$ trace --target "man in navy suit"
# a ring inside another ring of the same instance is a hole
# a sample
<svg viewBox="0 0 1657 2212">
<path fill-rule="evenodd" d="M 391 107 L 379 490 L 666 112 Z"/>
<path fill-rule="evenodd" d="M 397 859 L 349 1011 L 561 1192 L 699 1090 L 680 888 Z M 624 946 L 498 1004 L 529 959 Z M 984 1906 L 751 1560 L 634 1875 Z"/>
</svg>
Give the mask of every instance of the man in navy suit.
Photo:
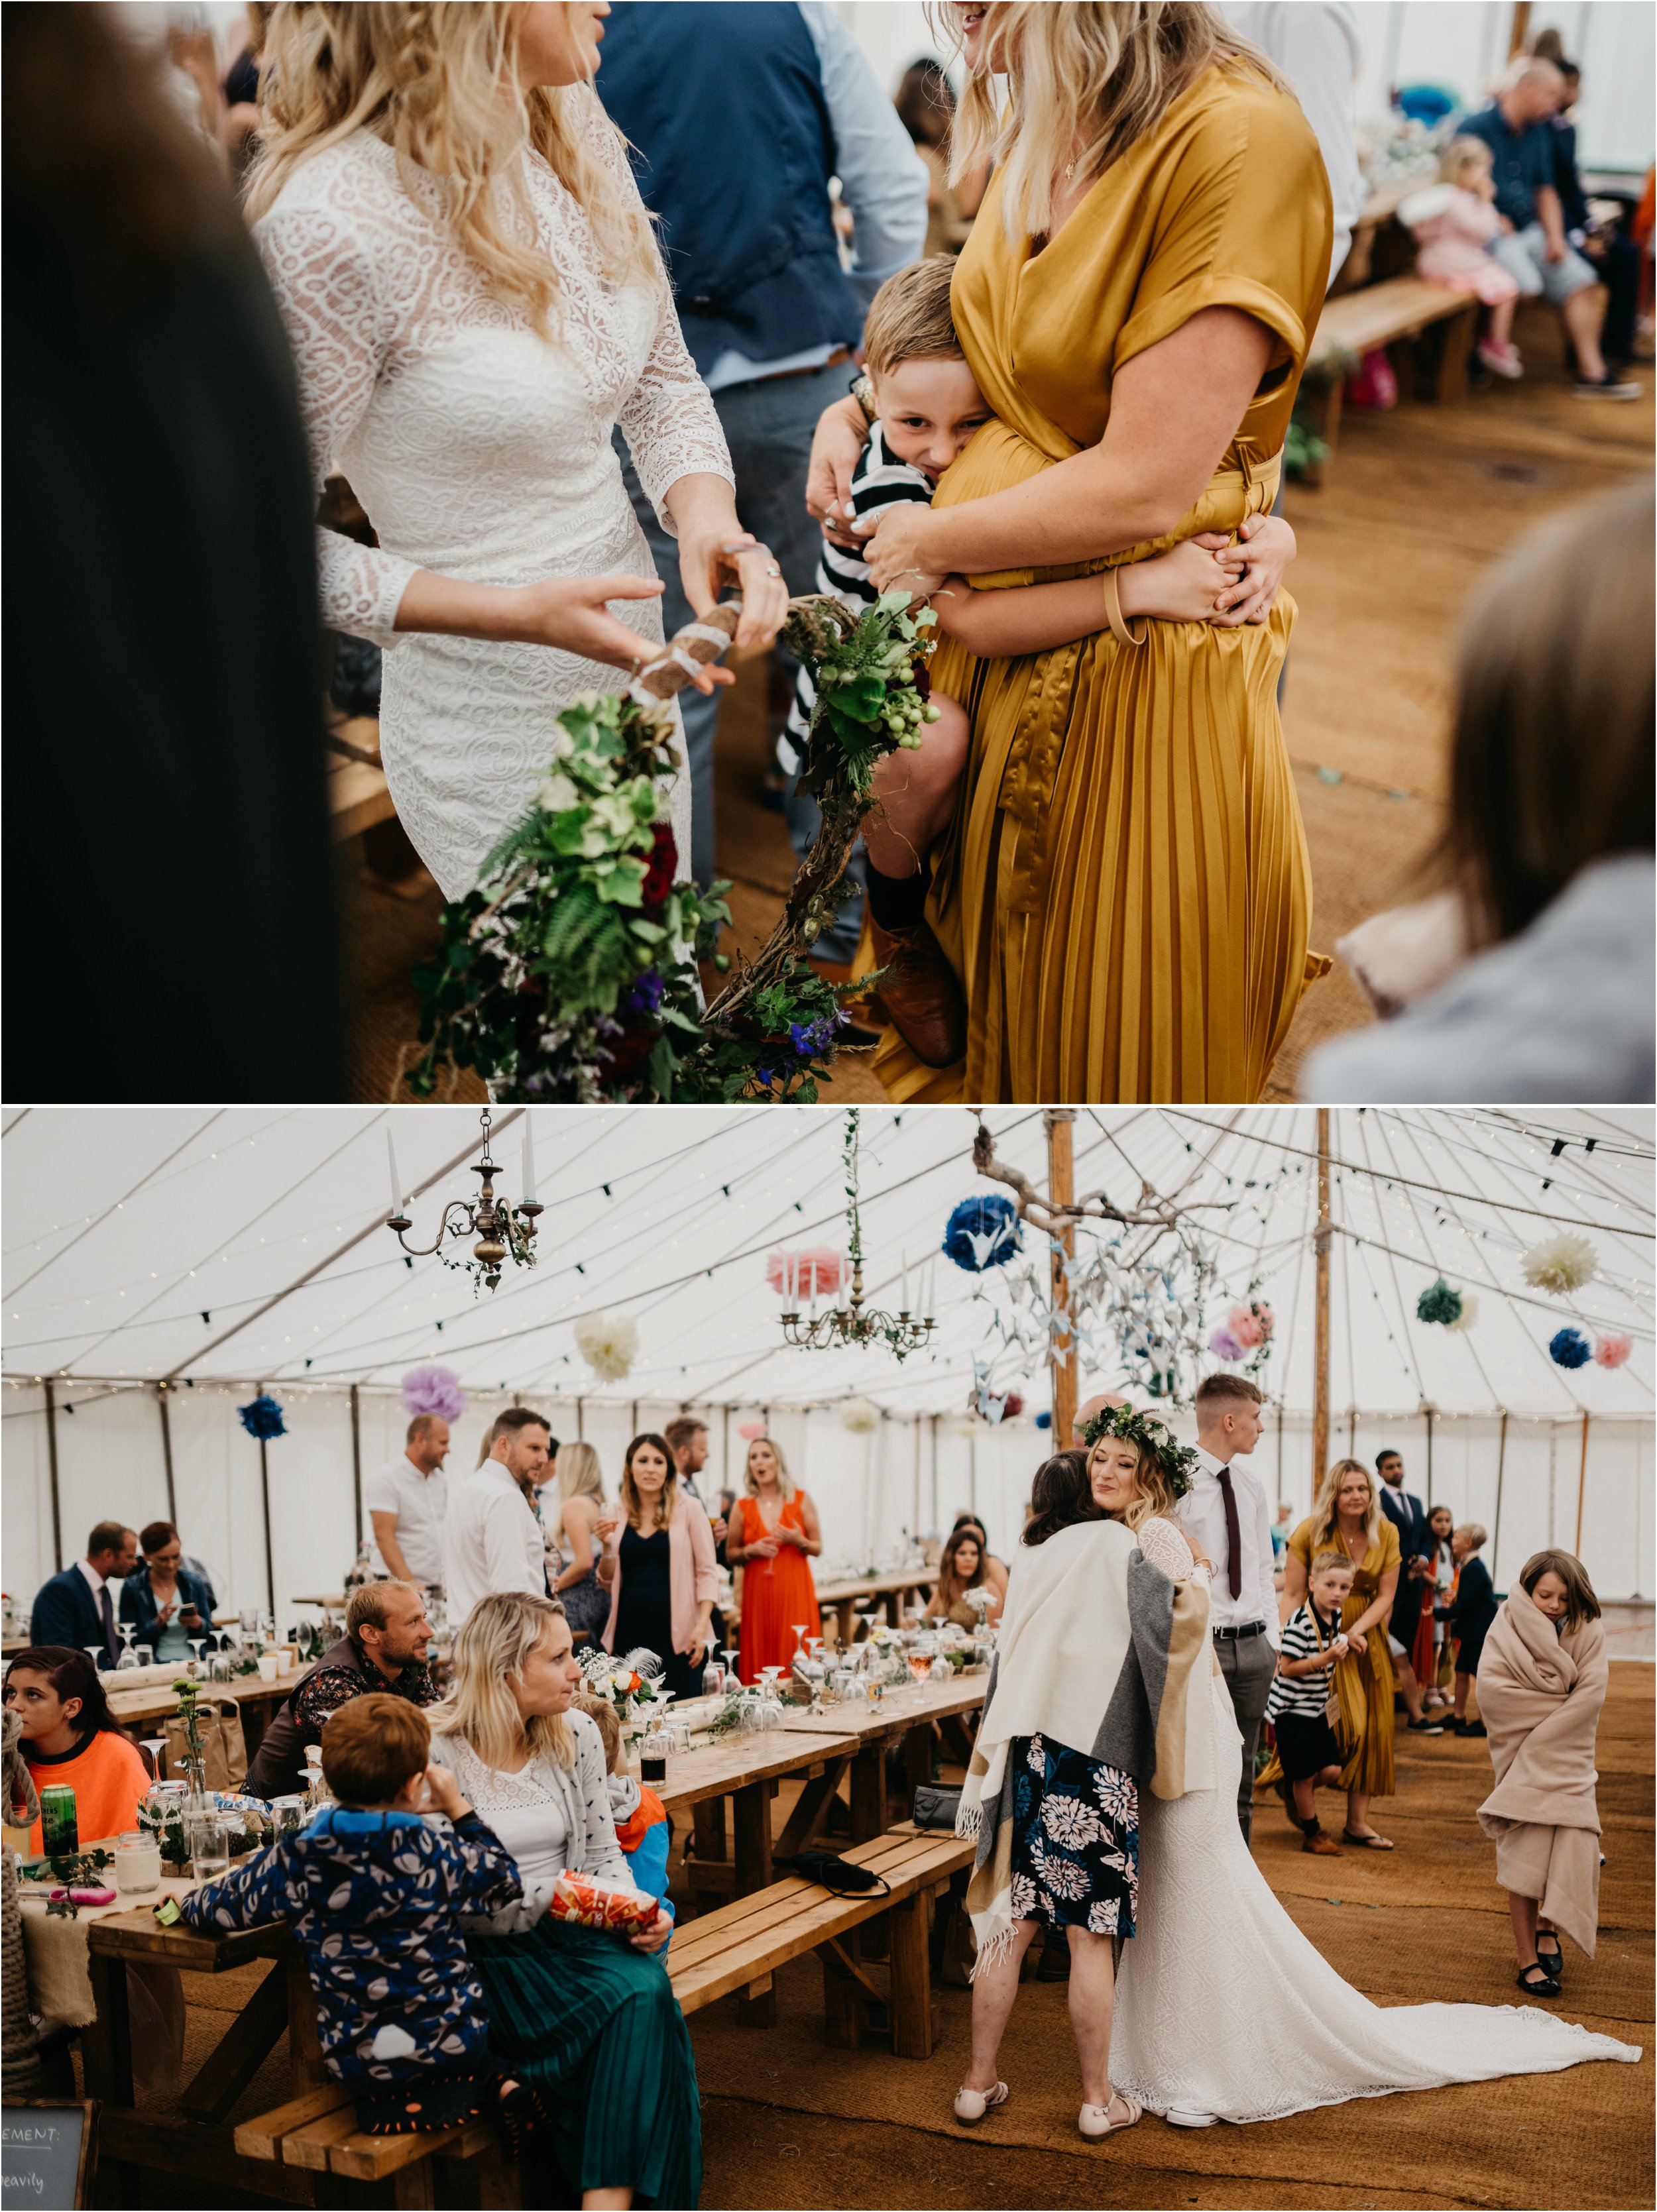
<svg viewBox="0 0 1657 2212">
<path fill-rule="evenodd" d="M 136 1569 L 138 1547 L 137 1532 L 119 1523 L 106 1521 L 94 1527 L 88 1537 L 85 1559 L 52 1577 L 37 1594 L 31 1613 L 31 1643 L 35 1646 L 55 1645 L 79 1650 L 98 1644 L 106 1651 L 107 1666 L 113 1668 L 121 1650 L 109 1581 L 130 1576 Z"/>
<path fill-rule="evenodd" d="M 1443 1728 L 1425 1713 L 1422 1689 L 1414 1674 L 1411 1657 L 1428 1582 L 1427 1561 L 1435 1548 L 1426 1504 L 1404 1488 L 1404 1471 L 1401 1454 L 1388 1449 L 1379 1455 L 1376 1462 L 1381 1510 L 1398 1529 L 1401 1564 L 1390 1623 L 1392 1656 L 1412 1732 L 1441 1735 Z"/>
</svg>

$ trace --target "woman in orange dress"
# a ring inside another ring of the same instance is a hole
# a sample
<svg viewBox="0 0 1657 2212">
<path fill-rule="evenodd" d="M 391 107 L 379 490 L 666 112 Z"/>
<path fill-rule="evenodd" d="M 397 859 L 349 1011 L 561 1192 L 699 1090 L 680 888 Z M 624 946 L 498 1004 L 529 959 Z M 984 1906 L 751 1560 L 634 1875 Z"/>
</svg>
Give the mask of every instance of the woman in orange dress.
<svg viewBox="0 0 1657 2212">
<path fill-rule="evenodd" d="M 755 1682 L 766 1665 L 789 1666 L 796 1646 L 792 1631 L 801 1623 L 814 1635 L 819 1617 L 809 1558 L 821 1553 L 821 1534 L 816 1510 L 807 1494 L 795 1487 L 779 1446 L 763 1436 L 750 1442 L 745 1474 L 746 1492 L 730 1522 L 727 1547 L 728 1564 L 743 1565 L 739 1673 L 743 1683 Z"/>
</svg>

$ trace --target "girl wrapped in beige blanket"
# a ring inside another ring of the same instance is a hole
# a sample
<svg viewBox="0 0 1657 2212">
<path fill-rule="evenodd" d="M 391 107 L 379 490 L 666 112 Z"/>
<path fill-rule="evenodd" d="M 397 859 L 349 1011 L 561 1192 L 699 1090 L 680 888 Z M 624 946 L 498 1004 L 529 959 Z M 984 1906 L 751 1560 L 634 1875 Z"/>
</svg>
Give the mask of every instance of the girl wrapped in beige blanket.
<svg viewBox="0 0 1657 2212">
<path fill-rule="evenodd" d="M 1565 1933 L 1588 1959 L 1594 1954 L 1598 1907 L 1599 1824 L 1595 1797 L 1594 1739 L 1609 1681 L 1603 1627 L 1598 1618 L 1584 1618 L 1562 1633 L 1527 1589 L 1533 1560 L 1502 1607 L 1483 1644 L 1477 1692 L 1495 1768 L 1496 1787 L 1477 1812 L 1482 1827 L 1496 1842 L 1497 1880 L 1514 1898 L 1538 1900 L 1540 1917 Z"/>
</svg>

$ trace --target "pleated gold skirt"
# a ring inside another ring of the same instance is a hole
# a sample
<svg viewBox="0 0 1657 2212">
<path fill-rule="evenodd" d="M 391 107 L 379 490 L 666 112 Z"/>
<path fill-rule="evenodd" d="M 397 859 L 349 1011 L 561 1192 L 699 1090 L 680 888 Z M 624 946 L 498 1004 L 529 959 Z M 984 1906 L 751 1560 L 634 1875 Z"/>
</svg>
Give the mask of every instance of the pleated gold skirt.
<svg viewBox="0 0 1657 2212">
<path fill-rule="evenodd" d="M 953 1069 L 928 1070 L 888 1029 L 873 1063 L 892 1097 L 901 1102 L 1251 1103 L 1259 1097 L 1307 984 L 1329 964 L 1307 952 L 1311 886 L 1305 836 L 1275 693 L 1296 609 L 1282 592 L 1267 624 L 1234 629 L 1150 621 L 1142 647 L 1124 648 L 1107 632 L 1051 653 L 981 663 L 947 640 L 933 660 L 933 684 L 968 706 L 972 726 L 969 763 L 952 836 L 935 855 L 928 915 L 966 989 L 970 1016 L 967 1058 Z"/>
</svg>

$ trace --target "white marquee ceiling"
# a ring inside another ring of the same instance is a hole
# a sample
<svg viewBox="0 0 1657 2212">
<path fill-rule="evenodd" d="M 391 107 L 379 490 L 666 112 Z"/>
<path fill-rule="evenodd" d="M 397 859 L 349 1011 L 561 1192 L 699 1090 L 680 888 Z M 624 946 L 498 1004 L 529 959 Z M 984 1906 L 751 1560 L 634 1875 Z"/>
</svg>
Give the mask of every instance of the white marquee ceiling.
<svg viewBox="0 0 1657 2212">
<path fill-rule="evenodd" d="M 959 1409 L 989 1320 L 977 1279 L 938 1259 L 936 1349 L 900 1367 L 884 1352 L 807 1353 L 783 1347 L 765 1257 L 781 1247 L 842 1243 L 842 1114 L 830 1110 L 533 1109 L 542 1264 L 507 1273 L 492 1297 L 432 1258 L 406 1265 L 389 1230 L 386 1129 L 394 1129 L 400 1177 L 416 1192 L 414 1241 L 430 1242 L 441 1200 L 475 1189 L 476 1111 L 448 1108 L 28 1110 L 4 1125 L 4 1370 L 14 1380 L 239 1382 L 393 1384 L 410 1365 L 437 1359 L 473 1388 L 782 1405 L 866 1393 L 896 1412 Z M 1336 1406 L 1643 1414 L 1653 1401 L 1653 1116 L 1648 1113 L 1374 1110 L 1333 1113 L 1331 1397 Z M 1075 1130 L 1077 1184 L 1131 1205 L 1143 1180 L 1203 1211 L 1221 1264 L 1213 1322 L 1253 1279 L 1277 1312 L 1279 1344 L 1261 1381 L 1293 1408 L 1310 1403 L 1315 1115 L 1310 1109 L 1080 1109 Z M 870 1302 L 895 1306 L 899 1267 L 935 1251 L 953 1202 L 984 1188 L 970 1164 L 973 1116 L 962 1109 L 864 1109 L 862 1182 Z M 1599 1255 L 1596 1279 L 1567 1300 L 1526 1288 L 1521 1255 L 1564 1226 L 1581 1227 Z M 572 1322 L 595 1309 L 626 1313 L 639 1331 L 637 1364 L 624 1382 L 596 1383 L 575 1346 Z M 1002 1158 L 1045 1183 L 1045 1141 L 1039 1110 L 996 1107 L 986 1115 Z M 1635 1340 L 1626 1367 L 1558 1369 L 1545 1346 L 1566 1323 Z M 1415 1320 L 1416 1298 L 1439 1272 L 1480 1299 L 1476 1327 L 1453 1334 Z M 521 1115 L 503 1109 L 495 1143 L 509 1195 L 520 1192 Z M 1028 1377 L 1033 1406 L 1047 1401 L 1039 1372 Z M 1086 1384 L 1115 1381 L 1107 1363 Z"/>
</svg>

